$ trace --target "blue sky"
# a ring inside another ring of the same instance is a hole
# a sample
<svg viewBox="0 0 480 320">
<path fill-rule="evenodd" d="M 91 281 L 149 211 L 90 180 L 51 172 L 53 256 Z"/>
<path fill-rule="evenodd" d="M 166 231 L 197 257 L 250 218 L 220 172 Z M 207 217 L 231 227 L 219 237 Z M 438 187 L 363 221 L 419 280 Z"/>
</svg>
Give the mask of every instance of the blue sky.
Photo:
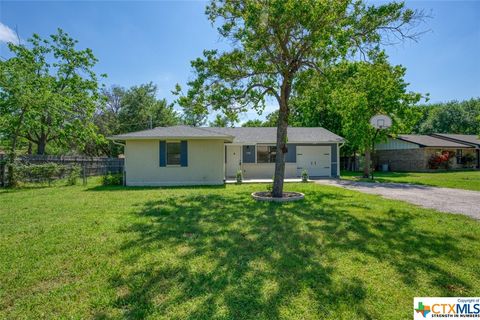
<svg viewBox="0 0 480 320">
<path fill-rule="evenodd" d="M 106 73 L 109 77 L 104 81 L 108 85 L 115 84 L 129 86 L 151 81 L 159 85 L 159 96 L 172 101 L 171 91 L 176 83 L 185 84 L 191 76 L 190 60 L 202 55 L 202 50 L 226 46 L 204 15 L 205 2 L 197 1 L 168 2 L 164 1 L 84 1 L 78 2 L 6 1 L 0 2 L 0 23 L 12 29 L 17 29 L 21 38 L 26 39 L 34 32 L 44 36 L 54 33 L 59 26 L 80 42 L 80 47 L 90 47 L 99 60 L 96 70 L 100 73 Z M 410 89 L 423 93 L 430 93 L 432 102 L 480 97 L 480 0 L 474 1 L 407 1 L 407 6 L 416 9 L 423 9 L 432 16 L 422 28 L 431 30 L 417 42 L 409 42 L 386 49 L 393 63 L 407 66 L 407 80 L 410 84 Z M 8 57 L 6 46 L 2 43 L 0 47 L 0 56 Z M 253 112 L 243 116 L 243 120 L 257 117 Z M 0 32 L 0 40 L 5 33 L 4 28 Z"/>
</svg>

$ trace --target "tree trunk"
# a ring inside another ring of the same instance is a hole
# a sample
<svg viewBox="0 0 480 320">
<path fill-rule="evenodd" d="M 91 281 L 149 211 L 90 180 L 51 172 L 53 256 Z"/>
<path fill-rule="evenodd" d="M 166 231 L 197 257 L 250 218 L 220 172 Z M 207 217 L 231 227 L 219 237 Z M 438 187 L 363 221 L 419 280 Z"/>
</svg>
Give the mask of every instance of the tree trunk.
<svg viewBox="0 0 480 320">
<path fill-rule="evenodd" d="M 23 123 L 24 115 L 25 117 L 26 108 L 22 108 L 21 114 L 20 115 L 19 122 L 15 130 L 14 134 L 12 138 L 12 142 L 10 150 L 7 161 L 8 161 L 7 165 L 8 171 L 7 181 L 9 187 L 11 188 L 15 187 L 17 183 L 14 170 L 15 170 L 14 164 L 16 155 L 16 149 L 20 132 L 21 127 Z"/>
<path fill-rule="evenodd" d="M 283 197 L 283 190 L 285 171 L 285 154 L 287 151 L 287 133 L 289 112 L 288 101 L 291 89 L 291 85 L 289 80 L 284 79 L 281 89 L 280 99 L 279 104 L 280 104 L 277 128 L 276 156 L 273 188 L 272 195 L 274 197 Z"/>
<path fill-rule="evenodd" d="M 47 142 L 47 137 L 46 135 L 42 133 L 39 138 L 37 142 L 37 155 L 44 155 L 45 153 L 46 146 Z"/>
<path fill-rule="evenodd" d="M 368 147 L 365 151 L 365 158 L 363 172 L 364 172 L 363 175 L 364 178 L 368 178 L 370 177 L 371 167 L 371 153 L 369 148 Z"/>
</svg>

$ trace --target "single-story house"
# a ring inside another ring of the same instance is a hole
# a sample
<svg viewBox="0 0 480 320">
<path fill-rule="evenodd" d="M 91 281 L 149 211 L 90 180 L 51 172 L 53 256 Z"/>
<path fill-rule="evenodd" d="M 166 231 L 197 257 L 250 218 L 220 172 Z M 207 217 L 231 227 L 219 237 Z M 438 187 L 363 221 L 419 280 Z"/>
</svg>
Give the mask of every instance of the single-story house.
<svg viewBox="0 0 480 320">
<path fill-rule="evenodd" d="M 412 135 L 400 135 L 388 138 L 386 142 L 378 143 L 375 147 L 375 160 L 378 165 L 388 164 L 390 171 L 425 171 L 431 169 L 429 162 L 432 156 L 443 154 L 447 152 L 454 155 L 455 159 L 450 161 L 450 168 L 455 169 L 465 168 L 468 165 L 463 161 L 464 157 L 468 154 L 476 157 L 475 149 L 472 145 L 442 138 L 437 136 L 425 135 Z"/>
<path fill-rule="evenodd" d="M 460 143 L 468 145 L 470 145 L 475 148 L 476 158 L 477 162 L 476 164 L 476 168 L 480 168 L 480 137 L 477 135 L 452 134 L 445 134 L 441 133 L 443 134 L 432 134 L 432 136 Z"/>
<path fill-rule="evenodd" d="M 112 136 L 111 140 L 122 141 L 125 145 L 125 180 L 127 185 L 136 186 L 191 185 L 222 184 L 229 178 L 234 178 L 240 169 L 244 179 L 272 179 L 274 172 L 276 149 L 276 127 L 243 127 L 235 128 L 181 126 L 163 127 Z M 323 128 L 306 128 L 290 127 L 288 131 L 285 177 L 290 178 L 300 177 L 304 168 L 311 177 L 339 177 L 339 150 L 345 139 Z"/>
</svg>

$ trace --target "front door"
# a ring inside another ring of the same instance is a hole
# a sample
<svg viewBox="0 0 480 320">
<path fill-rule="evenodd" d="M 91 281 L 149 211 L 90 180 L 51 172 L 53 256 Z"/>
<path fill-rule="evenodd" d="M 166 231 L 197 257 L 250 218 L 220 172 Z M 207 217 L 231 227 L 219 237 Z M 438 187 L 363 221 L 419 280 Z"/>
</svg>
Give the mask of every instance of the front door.
<svg viewBox="0 0 480 320">
<path fill-rule="evenodd" d="M 331 176 L 331 146 L 297 146 L 297 175 L 301 175 L 302 170 L 307 170 L 309 176 L 314 177 L 326 177 Z"/>
<path fill-rule="evenodd" d="M 241 169 L 241 146 L 227 145 L 226 148 L 226 177 L 233 178 L 231 177 L 236 177 L 236 174 L 239 169 Z"/>
</svg>

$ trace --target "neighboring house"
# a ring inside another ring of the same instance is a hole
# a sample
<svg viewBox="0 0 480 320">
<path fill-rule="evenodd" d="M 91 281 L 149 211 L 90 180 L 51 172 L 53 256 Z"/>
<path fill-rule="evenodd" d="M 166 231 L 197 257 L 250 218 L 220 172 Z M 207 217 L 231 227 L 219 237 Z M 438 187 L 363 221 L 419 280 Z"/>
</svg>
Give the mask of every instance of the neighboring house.
<svg viewBox="0 0 480 320">
<path fill-rule="evenodd" d="M 378 165 L 388 164 L 391 171 L 424 171 L 429 169 L 429 161 L 432 156 L 441 154 L 445 152 L 449 152 L 455 155 L 455 159 L 450 161 L 451 169 L 465 168 L 466 165 L 463 160 L 465 155 L 470 154 L 476 157 L 475 149 L 472 145 L 434 136 L 424 135 L 399 135 L 394 138 L 388 138 L 385 142 L 377 144 L 375 148 L 375 160 Z"/>
<path fill-rule="evenodd" d="M 176 185 L 223 184 L 226 178 L 234 178 L 238 170 L 242 171 L 244 179 L 271 179 L 274 174 L 276 151 L 276 128 L 270 127 L 254 128 L 250 127 L 232 128 L 175 126 L 171 127 L 160 127 L 149 130 L 112 136 L 110 140 L 125 141 L 125 166 L 126 184 L 134 186 L 147 185 L 155 186 Z M 344 139 L 323 128 L 288 128 L 288 137 L 285 173 L 286 178 L 299 177 L 304 169 L 313 177 L 339 177 L 339 149 Z"/>
<path fill-rule="evenodd" d="M 454 134 L 433 134 L 432 136 L 438 137 L 444 139 L 469 145 L 475 148 L 476 158 L 476 168 L 480 168 L 480 139 L 478 135 L 474 135 Z"/>
</svg>

